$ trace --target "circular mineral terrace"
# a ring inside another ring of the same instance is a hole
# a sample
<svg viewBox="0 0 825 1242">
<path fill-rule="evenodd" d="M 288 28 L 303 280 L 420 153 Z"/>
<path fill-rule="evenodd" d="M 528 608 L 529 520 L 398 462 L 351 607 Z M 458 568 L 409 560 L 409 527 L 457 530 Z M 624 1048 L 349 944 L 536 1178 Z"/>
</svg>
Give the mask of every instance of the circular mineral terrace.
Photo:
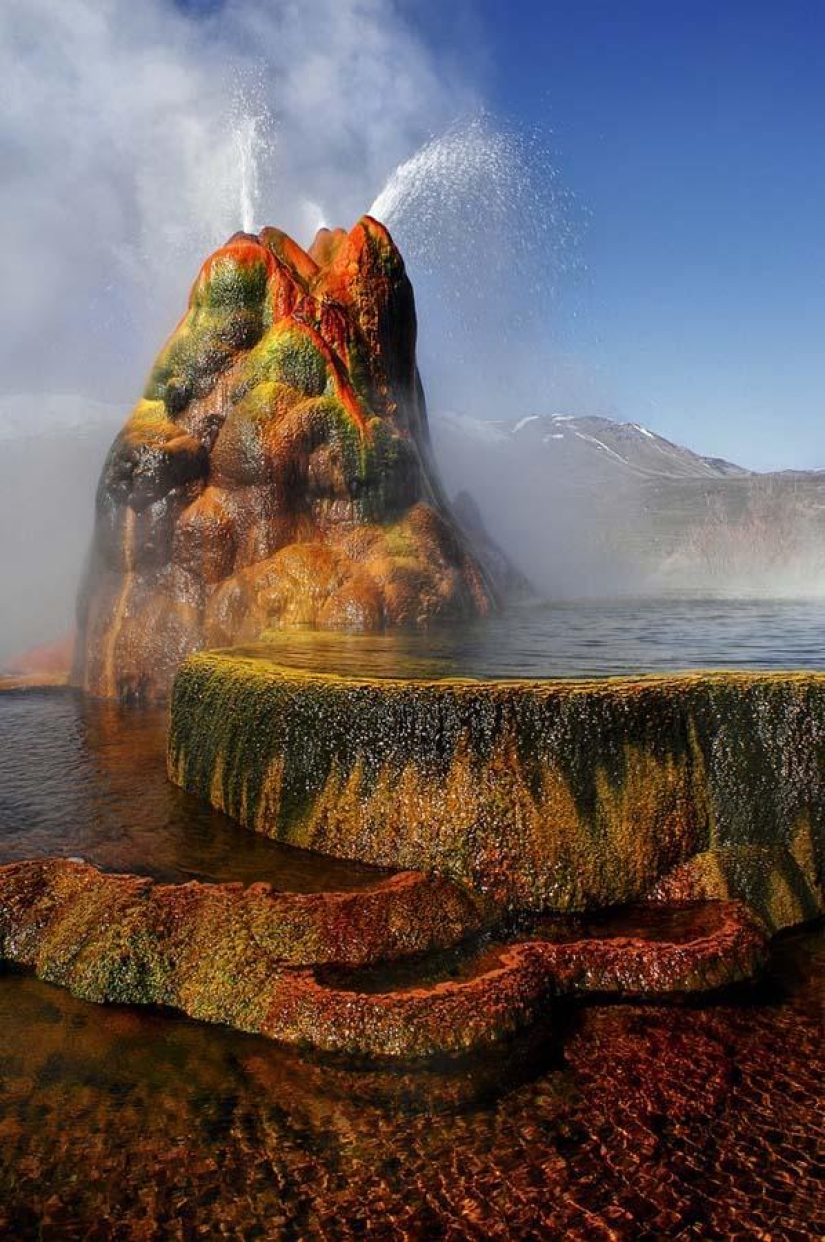
<svg viewBox="0 0 825 1242">
<path fill-rule="evenodd" d="M 545 681 L 477 680 L 415 661 L 407 669 L 395 643 L 357 665 L 352 646 L 320 645 L 321 662 L 339 670 L 325 673 L 309 656 L 312 644 L 273 638 L 254 647 L 190 656 L 176 676 L 171 706 L 168 769 L 173 780 L 266 837 L 326 854 L 370 864 L 443 873 L 506 911 L 584 911 L 652 898 L 743 899 L 772 930 L 814 917 L 821 911 L 822 826 L 825 821 L 825 677 L 822 673 L 700 672 L 680 675 Z"/>
</svg>

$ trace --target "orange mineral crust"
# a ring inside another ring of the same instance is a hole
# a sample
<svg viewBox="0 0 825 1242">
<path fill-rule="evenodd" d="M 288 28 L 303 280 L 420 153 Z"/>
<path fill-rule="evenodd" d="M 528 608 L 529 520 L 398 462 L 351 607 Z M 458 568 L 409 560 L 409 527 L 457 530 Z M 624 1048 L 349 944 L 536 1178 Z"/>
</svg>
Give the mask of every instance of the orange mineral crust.
<svg viewBox="0 0 825 1242">
<path fill-rule="evenodd" d="M 762 964 L 766 932 L 740 902 L 708 903 L 652 917 L 639 914 L 635 928 L 541 922 L 519 935 L 480 938 L 481 904 L 449 881 L 409 873 L 396 875 L 359 894 L 282 894 L 265 885 L 159 885 L 147 878 L 104 874 L 84 862 L 52 859 L 11 864 L 0 868 L 0 958 L 34 967 L 39 976 L 91 1001 L 167 1005 L 197 1018 L 267 1035 L 283 1042 L 360 1055 L 410 1057 L 465 1051 L 509 1037 L 549 1010 L 554 997 L 567 993 L 613 993 L 629 997 L 708 991 L 755 976 Z"/>
<path fill-rule="evenodd" d="M 192 650 L 254 639 L 267 629 L 302 627 L 355 631 L 424 626 L 436 620 L 473 617 L 490 611 L 497 593 L 488 571 L 480 568 L 444 499 L 430 450 L 425 403 L 416 364 L 416 317 L 413 291 L 400 255 L 385 227 L 366 216 L 350 232 L 321 230 L 308 253 L 278 229 L 266 228 L 257 236 L 238 233 L 206 260 L 193 286 L 187 311 L 158 356 L 145 390 L 108 454 L 98 489 L 93 547 L 79 602 L 73 680 L 89 692 L 109 697 L 163 699 L 180 660 Z"/>
</svg>

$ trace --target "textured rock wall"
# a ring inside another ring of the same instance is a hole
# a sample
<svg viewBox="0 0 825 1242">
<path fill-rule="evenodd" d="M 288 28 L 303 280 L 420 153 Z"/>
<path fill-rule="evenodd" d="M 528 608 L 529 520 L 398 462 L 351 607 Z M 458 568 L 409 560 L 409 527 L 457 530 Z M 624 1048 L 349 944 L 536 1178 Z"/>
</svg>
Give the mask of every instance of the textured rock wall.
<svg viewBox="0 0 825 1242">
<path fill-rule="evenodd" d="M 489 577 L 475 561 L 441 494 L 430 448 L 424 399 L 415 359 L 416 322 L 413 292 L 401 258 L 384 226 L 365 216 L 350 232 L 322 230 L 307 253 L 277 229 L 235 236 L 206 261 L 193 287 L 187 311 L 157 359 L 143 394 L 107 457 L 98 488 L 93 546 L 79 602 L 74 680 L 90 692 L 106 696 L 163 698 L 179 661 L 191 650 L 252 639 L 271 627 L 313 626 L 323 629 L 372 630 L 485 613 L 494 603 Z"/>
<path fill-rule="evenodd" d="M 174 683 L 168 765 L 172 779 L 258 832 L 313 850 L 383 865 L 442 872 L 513 909 L 583 910 L 650 897 L 743 898 L 773 929 L 813 917 L 822 907 L 821 883 L 825 802 L 825 676 L 818 674 L 705 674 L 580 682 L 518 683 L 379 681 L 302 672 L 234 653 L 203 653 L 186 660 Z"/>
</svg>

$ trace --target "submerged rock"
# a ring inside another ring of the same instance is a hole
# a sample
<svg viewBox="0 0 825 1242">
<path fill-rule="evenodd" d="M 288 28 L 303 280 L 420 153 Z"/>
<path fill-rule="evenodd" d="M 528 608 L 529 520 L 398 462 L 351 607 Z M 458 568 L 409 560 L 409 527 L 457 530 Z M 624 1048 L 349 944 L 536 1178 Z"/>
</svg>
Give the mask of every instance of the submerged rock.
<svg viewBox="0 0 825 1242">
<path fill-rule="evenodd" d="M 278 229 L 236 235 L 206 261 L 193 287 L 187 312 L 160 353 L 138 404 L 110 450 L 99 484 L 92 552 L 80 600 L 74 678 L 95 695 L 162 698 L 181 659 L 191 650 L 253 639 L 268 628 L 301 626 L 362 631 L 483 614 L 493 606 L 495 590 L 489 571 L 480 567 L 443 497 L 431 454 L 423 393 L 416 365 L 416 319 L 413 292 L 400 255 L 383 225 L 366 216 L 349 232 L 322 230 L 307 253 Z"/>
</svg>

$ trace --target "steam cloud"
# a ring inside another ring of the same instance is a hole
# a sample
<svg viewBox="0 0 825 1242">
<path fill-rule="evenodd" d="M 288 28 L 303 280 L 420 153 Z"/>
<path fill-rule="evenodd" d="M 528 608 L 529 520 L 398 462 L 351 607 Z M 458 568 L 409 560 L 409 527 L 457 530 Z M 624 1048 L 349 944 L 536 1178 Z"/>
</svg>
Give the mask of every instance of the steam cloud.
<svg viewBox="0 0 825 1242">
<path fill-rule="evenodd" d="M 539 136 L 514 134 L 484 114 L 478 84 L 421 40 L 396 0 L 224 0 L 114 0 L 5 0 L 0 8 L 0 127 L 2 263 L 0 287 L 0 570 L 5 596 L 0 631 L 0 658 L 69 629 L 82 558 L 91 532 L 94 486 L 105 451 L 139 391 L 152 360 L 181 311 L 202 258 L 244 223 L 280 225 L 306 244 L 321 223 L 349 225 L 374 202 L 400 243 L 416 288 L 421 329 L 419 356 L 430 406 L 508 422 L 531 413 L 588 413 L 610 407 L 593 376 L 565 353 L 557 301 L 579 274 L 580 213 L 556 173 L 552 154 Z M 468 447 L 445 448 L 445 475 L 453 487 L 473 490 L 492 531 L 546 590 L 614 589 L 615 557 L 591 548 L 620 513 L 637 512 L 640 491 L 603 488 L 604 511 L 545 480 L 529 507 L 516 475 L 508 493 L 498 453 L 491 473 L 472 469 Z"/>
<path fill-rule="evenodd" d="M 0 562 L 5 598 L 0 635 L 0 659 L 69 628 L 81 562 L 91 529 L 94 486 L 107 445 L 139 392 L 153 357 L 182 310 L 189 287 L 205 255 L 241 226 L 244 142 L 258 142 L 257 181 L 245 184 L 259 215 L 254 224 L 277 223 L 306 243 L 322 222 L 350 224 L 366 209 L 395 165 L 477 100 L 472 84 L 445 70 L 389 0 L 231 0 L 195 14 L 164 0 L 6 0 L 0 8 L 0 154 L 4 184 L 0 207 L 4 265 L 0 287 L 0 525 L 4 532 Z"/>
<path fill-rule="evenodd" d="M 0 13 L 0 156 L 5 175 L 1 213 L 5 269 L 0 287 L 0 335 L 5 353 L 0 385 L 5 391 L 68 390 L 129 401 L 180 309 L 203 256 L 241 225 L 239 131 L 247 114 L 260 117 L 269 148 L 259 166 L 259 226 L 275 222 L 306 242 L 322 219 L 349 225 L 364 211 L 393 167 L 457 114 L 475 105 L 473 89 L 440 69 L 435 56 L 404 22 L 392 0 L 231 0 L 207 16 L 190 16 L 165 0 L 5 0 Z"/>
<path fill-rule="evenodd" d="M 0 11 L 0 147 L 5 185 L 0 209 L 5 268 L 0 286 L 0 442 L 0 522 L 10 534 L 0 554 L 0 572 L 11 587 L 0 636 L 0 657 L 69 626 L 75 585 L 91 527 L 94 485 L 106 447 L 137 395 L 156 351 L 181 312 L 202 258 L 242 225 L 278 224 L 306 244 L 321 223 L 351 225 L 391 180 L 395 206 L 388 221 L 400 244 L 416 287 L 421 334 L 419 355 L 432 408 L 458 405 L 486 418 L 532 401 L 539 367 L 542 397 L 574 408 L 578 378 L 561 357 L 549 364 L 549 304 L 575 245 L 565 197 L 548 152 L 536 137 L 508 132 L 484 114 L 477 85 L 422 41 L 395 0 L 188 0 L 6 0 Z M 401 201 L 390 174 L 400 165 Z"/>
</svg>

